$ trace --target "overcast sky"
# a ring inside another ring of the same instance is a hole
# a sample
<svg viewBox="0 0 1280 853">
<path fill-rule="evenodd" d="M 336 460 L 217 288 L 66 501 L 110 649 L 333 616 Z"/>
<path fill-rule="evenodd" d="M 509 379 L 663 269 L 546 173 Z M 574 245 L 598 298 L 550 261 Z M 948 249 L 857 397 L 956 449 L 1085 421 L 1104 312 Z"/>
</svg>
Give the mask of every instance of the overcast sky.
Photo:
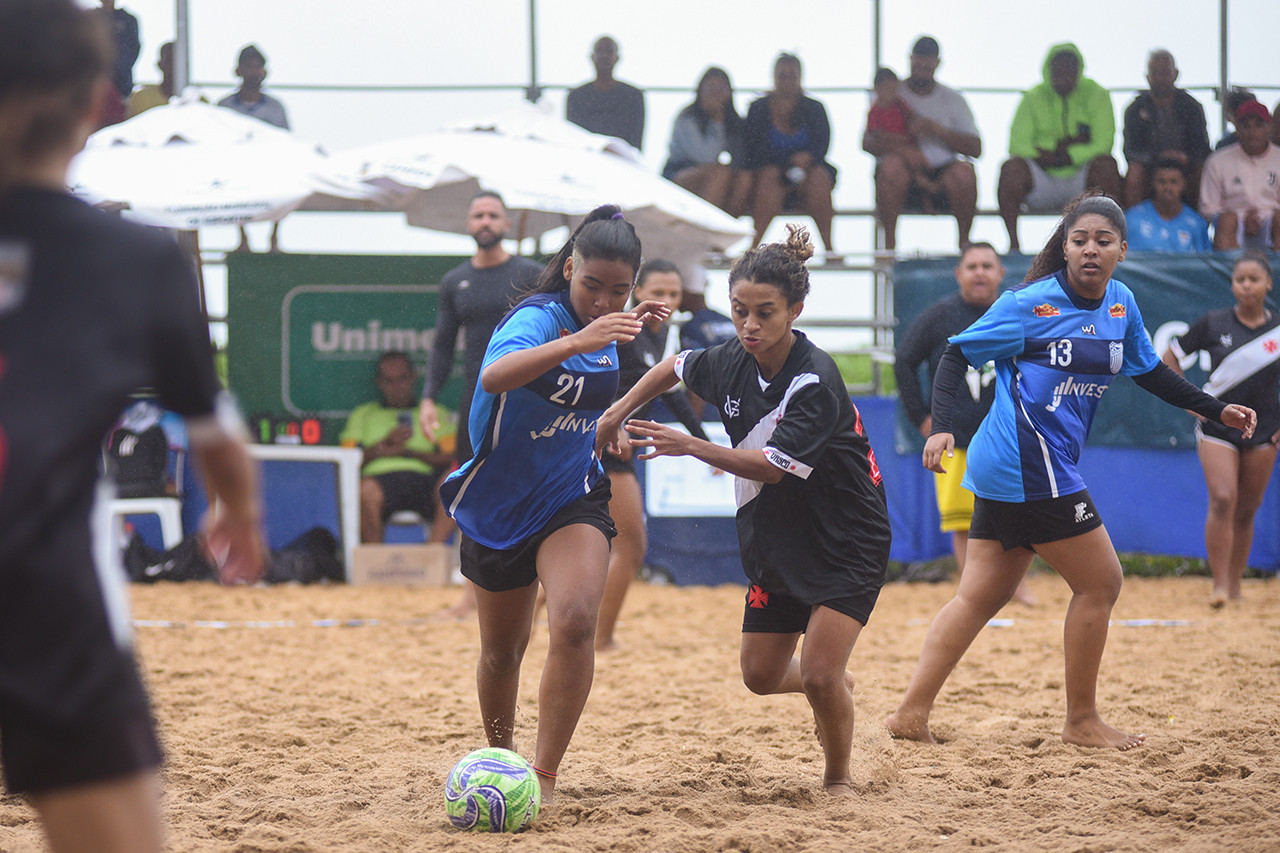
<svg viewBox="0 0 1280 853">
<path fill-rule="evenodd" d="M 255 42 L 268 57 L 268 89 L 286 102 L 295 132 L 335 150 L 425 132 L 442 123 L 492 113 L 519 103 L 530 76 L 530 0 L 471 2 L 428 0 L 189 0 L 192 78 L 218 98 L 230 90 L 237 51 Z M 536 0 L 537 72 L 550 109 L 563 114 L 564 86 L 581 84 L 594 74 L 587 58 L 594 38 L 607 32 L 621 44 L 616 76 L 649 90 L 644 156 L 656 172 L 664 161 L 671 121 L 707 65 L 726 67 L 735 85 L 739 110 L 771 84 L 772 60 L 782 49 L 800 55 L 808 89 L 868 87 L 874 65 L 873 4 L 868 0 L 794 0 L 788 3 L 741 0 L 735 3 L 647 0 L 637 3 Z M 1219 6 L 1211 0 L 1069 4 L 1044 0 L 882 0 L 882 61 L 905 76 L 910 46 L 921 33 L 935 36 L 941 44 L 940 80 L 955 87 L 1021 89 L 1037 83 L 1048 46 L 1073 40 L 1085 55 L 1085 74 L 1112 89 L 1118 118 L 1144 80 L 1146 53 L 1159 46 L 1173 51 L 1181 71 L 1180 85 L 1214 87 L 1219 79 Z M 1231 82 L 1259 87 L 1269 108 L 1280 98 L 1280 65 L 1274 53 L 1280 14 L 1278 0 L 1233 0 L 1228 32 Z M 859 149 L 868 101 L 864 92 L 816 92 L 827 106 L 833 126 L 831 162 L 839 168 L 837 207 L 871 207 L 871 159 Z M 318 223 L 286 221 L 281 236 L 286 249 L 335 248 L 350 251 L 468 251 L 468 244 L 396 227 L 359 228 L 359 245 L 342 244 L 351 231 L 337 216 Z M 985 146 L 978 164 L 980 207 L 995 207 L 995 184 L 1017 98 L 1016 94 L 969 94 Z M 139 83 L 156 81 L 155 50 L 174 35 L 175 0 L 119 0 L 140 21 L 143 49 L 134 74 Z M 910 250 L 953 250 L 954 222 L 916 217 L 902 223 L 898 246 Z M 481 92 L 352 92 L 291 89 L 295 86 L 484 86 L 510 89 Z M 866 221 L 838 222 L 836 241 L 846 251 L 867 250 L 872 232 Z M 973 236 L 1007 245 L 1000 221 L 980 217 Z M 1211 93 L 1197 91 L 1208 110 L 1211 140 L 1219 137 L 1218 113 Z M 1024 246 L 1038 246 L 1040 225 L 1023 234 Z"/>
</svg>

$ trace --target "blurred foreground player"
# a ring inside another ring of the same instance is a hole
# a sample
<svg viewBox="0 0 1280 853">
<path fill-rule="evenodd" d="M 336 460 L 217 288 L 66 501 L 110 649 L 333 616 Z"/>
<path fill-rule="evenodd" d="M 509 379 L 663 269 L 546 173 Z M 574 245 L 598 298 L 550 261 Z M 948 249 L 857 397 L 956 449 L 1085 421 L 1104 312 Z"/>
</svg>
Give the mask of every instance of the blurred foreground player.
<svg viewBox="0 0 1280 853">
<path fill-rule="evenodd" d="M 263 569 L 255 470 L 220 397 L 192 271 L 172 241 L 92 210 L 64 193 L 67 166 L 94 126 L 108 89 L 109 48 L 99 20 L 67 0 L 0 0 L 0 756 L 9 790 L 29 795 L 54 851 L 160 851 L 162 844 L 156 774 L 162 756 L 133 655 L 123 573 L 95 555 L 89 518 L 112 491 L 97 481 L 102 439 L 138 387 L 154 387 L 164 406 L 186 416 L 193 450 L 205 472 L 215 513 L 207 525 L 208 542 L 227 582 L 256 580 Z"/>
</svg>

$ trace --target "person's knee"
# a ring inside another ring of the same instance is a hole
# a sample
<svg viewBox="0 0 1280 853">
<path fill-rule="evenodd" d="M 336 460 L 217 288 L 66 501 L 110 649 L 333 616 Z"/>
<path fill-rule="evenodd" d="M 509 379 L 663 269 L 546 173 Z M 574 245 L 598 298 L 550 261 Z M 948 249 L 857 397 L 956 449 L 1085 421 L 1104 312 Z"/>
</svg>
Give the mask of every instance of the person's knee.
<svg viewBox="0 0 1280 853">
<path fill-rule="evenodd" d="M 384 492 L 379 482 L 375 478 L 367 477 L 360 481 L 359 495 L 362 509 L 366 511 L 380 512 L 385 499 Z"/>
<path fill-rule="evenodd" d="M 757 695 L 768 695 L 774 693 L 780 681 L 780 676 L 773 667 L 762 665 L 759 662 L 743 658 L 741 662 L 742 677 L 744 685 L 753 693 Z"/>
<path fill-rule="evenodd" d="M 574 647 L 592 646 L 594 642 L 598 617 L 598 606 L 592 607 L 590 603 L 581 597 L 575 597 L 573 601 L 558 603 L 553 610 L 549 605 L 549 630 L 553 643 Z"/>
<path fill-rule="evenodd" d="M 847 695 L 848 687 L 845 678 L 845 672 L 842 667 L 826 666 L 801 666 L 801 682 L 803 691 L 813 704 L 841 698 L 841 690 Z"/>
<path fill-rule="evenodd" d="M 875 176 L 875 184 L 878 192 L 895 192 L 900 190 L 905 192 L 910 182 L 910 171 L 902 157 L 895 154 L 888 154 L 881 158 L 877 165 Z"/>
<path fill-rule="evenodd" d="M 519 671 L 525 650 L 528 643 L 528 635 L 521 637 L 513 637 L 510 642 L 497 644 L 493 643 L 482 644 L 479 663 L 481 670 L 491 675 L 500 677 Z"/>
<path fill-rule="evenodd" d="M 1032 185 L 1032 174 L 1026 160 L 1018 158 L 1005 161 L 1001 168 L 998 183 L 998 193 L 1002 195 L 1008 194 L 1023 197 L 1030 192 Z"/>
<path fill-rule="evenodd" d="M 1095 177 L 1100 178 L 1112 178 L 1119 179 L 1119 169 L 1118 164 L 1114 157 L 1108 154 L 1104 154 L 1097 157 L 1090 161 L 1088 167 L 1088 175 L 1091 179 Z"/>
<path fill-rule="evenodd" d="M 977 185 L 976 172 L 971 162 L 959 161 L 948 167 L 941 176 L 941 182 L 948 195 L 954 198 L 963 198 L 971 195 L 976 202 Z"/>
<path fill-rule="evenodd" d="M 1210 487 L 1208 494 L 1208 509 L 1210 516 L 1217 518 L 1225 518 L 1235 515 L 1237 504 L 1237 494 L 1235 490 L 1228 487 Z"/>
</svg>

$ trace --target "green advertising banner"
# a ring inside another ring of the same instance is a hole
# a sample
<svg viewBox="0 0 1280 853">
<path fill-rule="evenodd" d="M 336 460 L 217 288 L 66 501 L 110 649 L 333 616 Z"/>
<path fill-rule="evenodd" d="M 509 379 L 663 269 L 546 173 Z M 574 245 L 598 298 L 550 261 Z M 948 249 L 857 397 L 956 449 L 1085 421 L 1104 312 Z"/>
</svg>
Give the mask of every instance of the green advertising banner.
<svg viewBox="0 0 1280 853">
<path fill-rule="evenodd" d="M 406 351 L 420 373 L 425 374 L 436 323 L 438 283 L 445 273 L 466 259 L 455 257 L 246 254 L 228 254 L 228 377 L 257 442 L 335 443 L 348 414 L 355 406 L 378 397 L 373 378 L 377 356 L 388 350 Z M 455 409 L 461 392 L 461 364 L 455 359 L 454 376 L 441 401 Z"/>
</svg>

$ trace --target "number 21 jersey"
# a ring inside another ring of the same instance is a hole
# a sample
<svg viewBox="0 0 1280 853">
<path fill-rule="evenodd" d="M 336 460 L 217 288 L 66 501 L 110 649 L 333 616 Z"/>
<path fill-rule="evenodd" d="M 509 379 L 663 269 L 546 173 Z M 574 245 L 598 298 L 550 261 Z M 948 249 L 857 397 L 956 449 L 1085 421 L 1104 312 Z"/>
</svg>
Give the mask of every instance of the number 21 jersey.
<svg viewBox="0 0 1280 853">
<path fill-rule="evenodd" d="M 477 385 L 468 423 L 475 456 L 444 482 L 440 490 L 447 509 L 467 536 L 491 548 L 508 550 L 537 533 L 558 511 L 589 492 L 605 474 L 594 452 L 597 419 L 614 399 L 618 384 L 617 347 L 613 342 L 594 352 L 574 355 L 523 386 L 493 395 Z M 583 326 L 570 305 L 567 291 L 529 296 L 508 313 L 492 336 L 480 372 L 505 355 L 539 346 L 580 331 Z"/>
</svg>

